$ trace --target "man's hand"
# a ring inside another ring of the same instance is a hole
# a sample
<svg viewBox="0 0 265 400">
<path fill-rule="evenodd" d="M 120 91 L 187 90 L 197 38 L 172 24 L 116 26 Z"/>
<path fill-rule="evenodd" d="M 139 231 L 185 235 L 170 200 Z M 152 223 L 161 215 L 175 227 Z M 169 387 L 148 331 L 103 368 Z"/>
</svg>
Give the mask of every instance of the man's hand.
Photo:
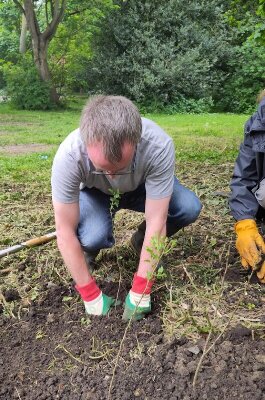
<svg viewBox="0 0 265 400">
<path fill-rule="evenodd" d="M 102 293 L 100 289 L 93 278 L 88 284 L 84 286 L 80 286 L 76 285 L 75 288 L 79 293 L 84 303 L 86 312 L 89 315 L 107 315 L 110 310 L 112 306 L 118 305 L 121 303 L 119 301 Z"/>
<path fill-rule="evenodd" d="M 115 306 L 120 304 L 120 302 L 115 300 L 115 299 L 106 295 L 101 292 L 100 296 L 93 301 L 84 301 L 85 309 L 87 314 L 90 315 L 107 315 L 111 308 Z"/>
<path fill-rule="evenodd" d="M 151 304 L 150 295 L 138 294 L 131 291 L 130 291 L 127 296 L 125 300 L 124 306 L 124 310 L 122 318 L 123 320 L 127 321 L 131 319 L 134 321 L 143 319 L 147 314 L 151 312 Z"/>
<path fill-rule="evenodd" d="M 251 219 L 239 220 L 235 225 L 235 229 L 237 236 L 236 247 L 241 257 L 242 266 L 246 269 L 250 266 L 253 269 L 255 269 L 257 265 L 261 260 L 261 252 L 265 253 L 265 244 L 263 239 L 259 232 L 255 221 Z M 262 265 L 260 273 L 263 267 L 265 276 L 265 267 Z"/>
</svg>

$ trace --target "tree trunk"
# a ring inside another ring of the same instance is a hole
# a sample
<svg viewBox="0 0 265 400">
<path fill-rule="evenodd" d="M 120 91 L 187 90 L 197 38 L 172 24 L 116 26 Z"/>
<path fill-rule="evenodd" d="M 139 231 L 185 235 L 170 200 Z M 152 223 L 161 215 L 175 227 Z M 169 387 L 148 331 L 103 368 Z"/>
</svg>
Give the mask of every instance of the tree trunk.
<svg viewBox="0 0 265 400">
<path fill-rule="evenodd" d="M 21 54 L 25 54 L 26 50 L 26 41 L 27 27 L 27 23 L 25 15 L 22 13 L 21 25 L 20 42 L 19 50 Z"/>
<path fill-rule="evenodd" d="M 31 35 L 34 60 L 37 69 L 42 80 L 50 84 L 50 97 L 52 102 L 58 104 L 59 102 L 59 96 L 57 93 L 56 89 L 51 82 L 51 76 L 48 65 L 47 56 L 47 52 L 49 43 L 55 34 L 58 26 L 63 17 L 67 0 L 55 0 L 53 7 L 51 21 L 47 21 L 47 25 L 43 32 L 41 32 L 34 6 L 34 0 L 23 0 L 22 3 L 18 0 L 13 0 L 14 2 L 25 16 L 28 28 Z M 45 5 L 47 6 L 49 0 L 45 0 Z"/>
<path fill-rule="evenodd" d="M 48 42 L 47 40 L 43 40 L 41 36 L 39 36 L 36 41 L 32 39 L 32 43 L 34 59 L 35 64 L 39 73 L 41 80 L 50 84 L 50 96 L 52 103 L 59 104 L 59 96 L 57 92 L 55 87 L 51 84 L 51 76 L 48 65 L 47 56 L 48 46 Z"/>
</svg>

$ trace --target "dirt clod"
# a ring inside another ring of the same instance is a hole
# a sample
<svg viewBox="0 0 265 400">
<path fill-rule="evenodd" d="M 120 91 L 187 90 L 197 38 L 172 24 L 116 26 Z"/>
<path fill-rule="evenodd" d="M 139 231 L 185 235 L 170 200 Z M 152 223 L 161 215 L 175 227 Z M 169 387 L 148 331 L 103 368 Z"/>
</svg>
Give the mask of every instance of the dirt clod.
<svg viewBox="0 0 265 400">
<path fill-rule="evenodd" d="M 6 301 L 9 302 L 20 299 L 20 296 L 17 290 L 13 289 L 9 289 L 7 290 L 3 293 Z"/>
</svg>

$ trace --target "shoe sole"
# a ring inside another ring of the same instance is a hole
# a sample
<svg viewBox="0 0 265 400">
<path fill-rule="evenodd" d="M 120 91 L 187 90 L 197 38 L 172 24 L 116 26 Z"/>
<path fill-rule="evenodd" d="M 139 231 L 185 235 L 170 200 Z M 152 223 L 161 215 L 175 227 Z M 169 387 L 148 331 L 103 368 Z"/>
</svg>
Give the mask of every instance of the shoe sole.
<svg viewBox="0 0 265 400">
<path fill-rule="evenodd" d="M 142 247 L 139 252 L 139 250 L 135 244 L 134 236 L 132 236 L 130 240 L 130 246 L 134 252 L 139 258 L 141 253 Z"/>
</svg>

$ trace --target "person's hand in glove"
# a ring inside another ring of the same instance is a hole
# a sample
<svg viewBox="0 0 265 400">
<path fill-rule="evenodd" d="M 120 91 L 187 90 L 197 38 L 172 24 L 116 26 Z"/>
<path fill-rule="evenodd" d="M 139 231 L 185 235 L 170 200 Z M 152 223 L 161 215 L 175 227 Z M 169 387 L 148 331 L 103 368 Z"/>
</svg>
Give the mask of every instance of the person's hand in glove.
<svg viewBox="0 0 265 400">
<path fill-rule="evenodd" d="M 105 315 L 109 312 L 111 307 L 118 305 L 114 298 L 104 295 L 100 289 L 97 285 L 94 279 L 91 282 L 84 286 L 80 286 L 76 285 L 75 287 L 84 302 L 85 310 L 88 315 Z"/>
<path fill-rule="evenodd" d="M 122 319 L 127 321 L 131 319 L 136 321 L 137 320 L 143 319 L 147 314 L 151 312 L 151 301 L 150 294 L 148 295 L 144 295 L 135 293 L 131 291 L 130 291 L 126 297 L 124 306 L 124 310 L 123 314 Z"/>
<path fill-rule="evenodd" d="M 246 269 L 250 266 L 253 269 L 255 269 L 257 265 L 261 260 L 261 252 L 265 253 L 265 244 L 263 239 L 259 232 L 255 221 L 251 219 L 239 220 L 235 225 L 235 229 L 237 236 L 236 247 L 241 257 L 242 266 Z"/>
<path fill-rule="evenodd" d="M 135 273 L 133 282 L 132 287 L 125 299 L 124 307 L 124 311 L 122 319 L 125 320 L 139 320 L 144 318 L 147 314 L 151 312 L 151 295 L 150 297 L 151 290 L 154 280 L 149 280 L 139 276 Z"/>
</svg>

